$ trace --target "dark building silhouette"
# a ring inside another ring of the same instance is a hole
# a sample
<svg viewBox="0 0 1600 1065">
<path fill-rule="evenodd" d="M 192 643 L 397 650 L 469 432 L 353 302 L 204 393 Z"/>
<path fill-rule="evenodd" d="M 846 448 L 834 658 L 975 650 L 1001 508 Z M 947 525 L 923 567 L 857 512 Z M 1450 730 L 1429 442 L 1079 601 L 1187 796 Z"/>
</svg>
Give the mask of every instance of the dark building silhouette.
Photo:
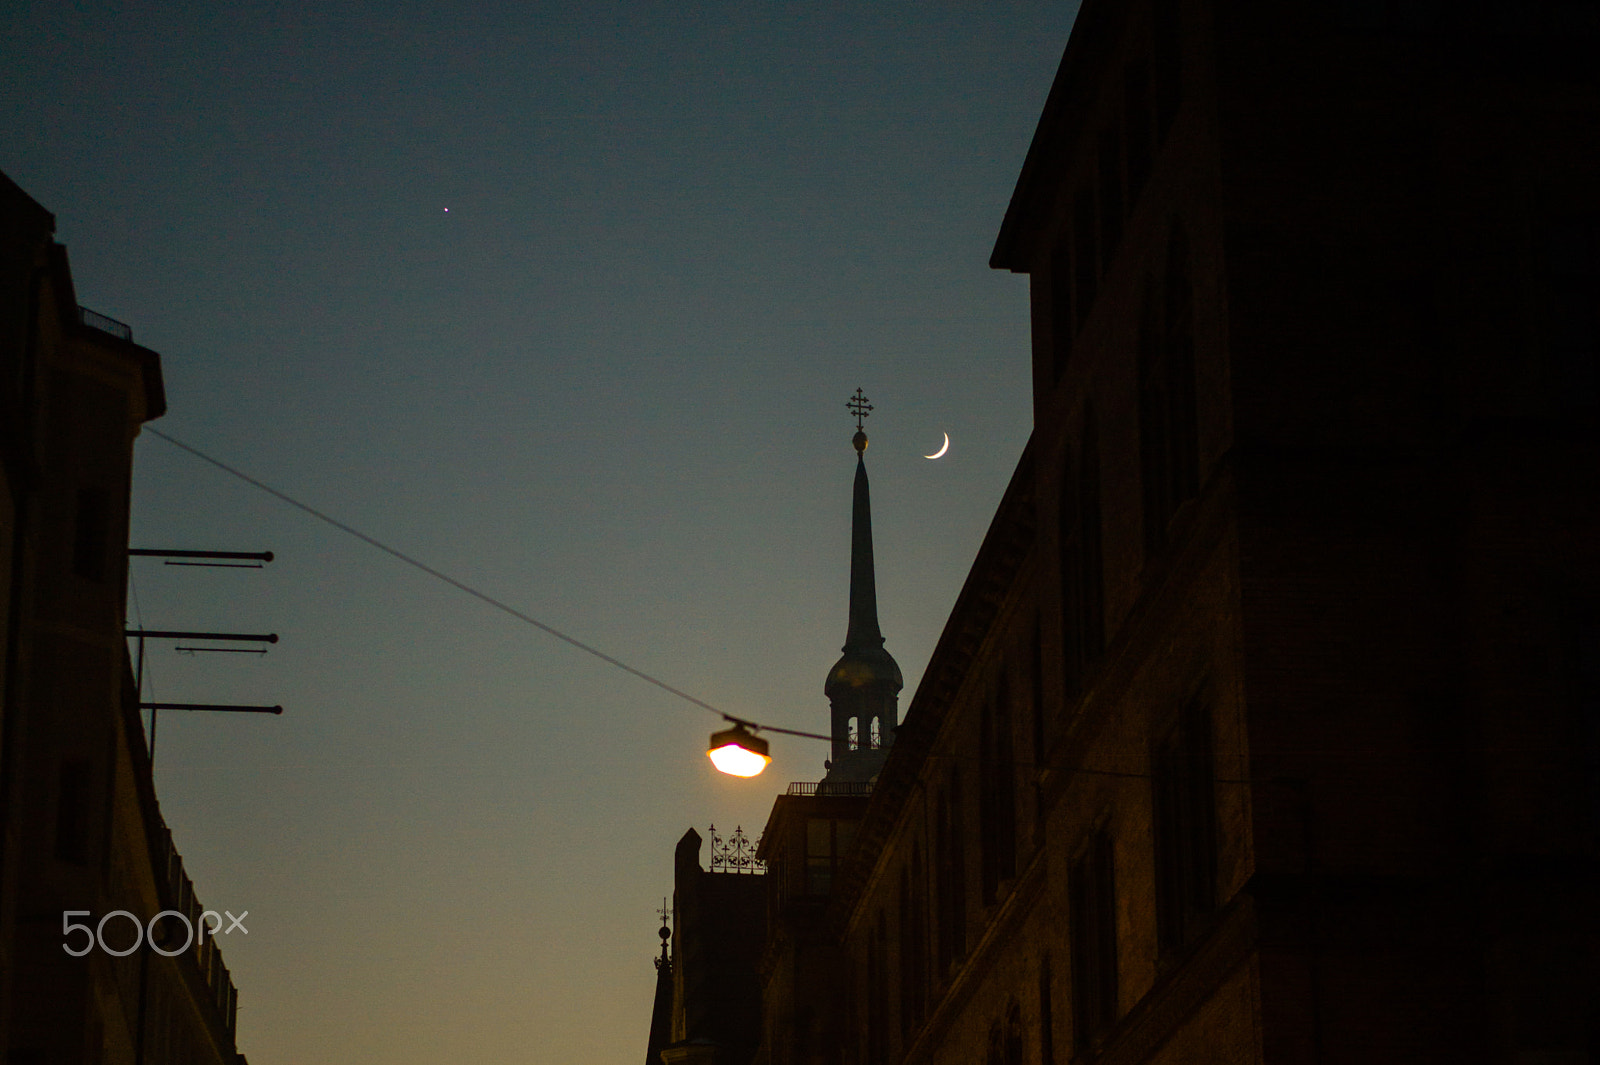
<svg viewBox="0 0 1600 1065">
<path fill-rule="evenodd" d="M 124 632 L 128 517 L 133 441 L 141 426 L 166 410 L 158 355 L 134 342 L 129 327 L 78 307 L 64 248 L 53 241 L 54 218 L 0 174 L 0 652 L 0 1055 L 15 1065 L 123 1062 L 242 1063 L 234 1044 L 236 991 L 212 939 L 184 951 L 180 916 L 194 926 L 203 912 L 157 805 Z M 171 936 L 159 954 L 147 945 L 134 950 L 133 918 L 146 923 L 161 910 L 177 911 L 156 927 Z M 87 937 L 96 929 L 103 941 L 84 952 Z"/>
<path fill-rule="evenodd" d="M 679 841 L 674 856 L 673 927 L 670 956 L 658 968 L 658 982 L 648 1059 L 672 1065 L 744 1065 L 751 1060 L 760 1041 L 761 993 L 757 972 L 765 937 L 765 903 L 763 881 L 741 831 L 726 842 L 713 835 L 710 869 L 700 868 L 701 836 L 691 827 Z M 664 1032 L 659 1020 L 663 1015 L 671 1019 Z M 659 979 L 662 970 L 670 974 L 667 982 Z"/>
<path fill-rule="evenodd" d="M 990 262 L 1030 277 L 1035 429 L 865 805 L 852 848 L 798 934 L 831 979 L 768 980 L 764 1060 L 825 1063 L 1446 1062 L 1571 1065 L 1600 1061 L 1600 368 L 1600 24 L 1594 4 L 1251 3 L 1202 0 L 1084 0 Z M 774 919 L 768 957 L 786 957 L 786 925 Z"/>
<path fill-rule="evenodd" d="M 654 1022 L 646 1060 L 725 1065 L 796 1060 L 841 1044 L 852 1009 L 848 984 L 839 977 L 847 960 L 836 939 L 824 931 L 825 908 L 839 881 L 877 775 L 894 741 L 902 676 L 885 643 L 878 621 L 868 478 L 863 460 L 868 441 L 859 423 L 853 442 L 858 458 L 853 489 L 848 625 L 843 655 L 826 676 L 825 691 L 831 705 L 831 756 L 822 782 L 794 782 L 776 802 L 758 845 L 746 853 L 737 834 L 731 850 L 715 841 L 709 871 L 699 867 L 700 836 L 691 829 L 679 843 L 675 861 L 675 930 L 672 937 L 672 992 L 658 976 L 655 1017 L 670 996 L 674 1045 L 663 1045 Z M 858 391 L 854 406 L 863 418 L 870 408 Z M 702 990 L 720 980 L 729 991 Z"/>
<path fill-rule="evenodd" d="M 776 800 L 761 840 L 759 855 L 766 864 L 768 940 L 762 959 L 764 1065 L 807 1060 L 841 1043 L 858 1012 L 872 1007 L 872 999 L 857 996 L 842 977 L 849 961 L 826 923 L 827 905 L 837 889 L 876 780 L 892 747 L 898 728 L 897 696 L 904 683 L 898 665 L 885 648 L 878 620 L 869 488 L 864 459 L 868 438 L 859 427 L 852 441 L 858 456 L 852 499 L 852 525 L 848 629 L 842 657 L 829 673 L 824 687 L 831 706 L 832 757 L 822 782 L 795 782 Z"/>
<path fill-rule="evenodd" d="M 663 923 L 658 933 L 661 939 L 661 952 L 655 960 L 657 975 L 646 1056 L 646 1065 L 660 1065 L 660 1051 L 673 1041 L 672 1036 L 674 993 L 674 972 L 669 943 L 672 935 L 669 922 L 670 911 L 664 909 L 661 914 Z"/>
<path fill-rule="evenodd" d="M 762 1048 L 758 1060 L 765 1065 L 812 1060 L 814 1056 L 840 1044 L 855 1013 L 865 1007 L 842 977 L 848 962 L 838 938 L 827 929 L 827 908 L 851 849 L 873 787 L 870 782 L 822 783 L 791 783 L 786 794 L 777 798 L 762 837 L 760 853 L 766 864 L 767 938 L 761 960 L 762 1016 Z"/>
</svg>

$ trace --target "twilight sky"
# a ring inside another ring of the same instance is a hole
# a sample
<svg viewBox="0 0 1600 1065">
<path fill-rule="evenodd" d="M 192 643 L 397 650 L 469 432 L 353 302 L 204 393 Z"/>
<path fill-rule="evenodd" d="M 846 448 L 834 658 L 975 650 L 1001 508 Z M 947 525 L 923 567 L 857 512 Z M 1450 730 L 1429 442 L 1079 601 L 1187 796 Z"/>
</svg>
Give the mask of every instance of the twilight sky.
<svg viewBox="0 0 1600 1065">
<path fill-rule="evenodd" d="M 853 426 L 843 402 L 860 385 L 877 407 L 868 427 L 882 628 L 906 678 L 905 709 L 1030 429 L 1026 280 L 987 269 L 987 258 L 1075 14 L 1076 3 L 672 4 L 73 3 L 21 0 L 0 16 L 0 167 L 56 216 L 83 305 L 131 324 L 136 340 L 161 352 L 171 411 L 155 426 L 729 712 L 777 725 L 827 731 L 823 681 L 845 635 Z M 132 565 L 137 611 L 149 627 L 280 632 L 271 655 L 183 656 L 153 645 L 147 698 L 285 704 L 283 717 L 163 714 L 155 766 L 162 807 L 206 905 L 251 914 L 222 944 L 240 990 L 239 1046 L 255 1065 L 633 1062 L 645 1048 L 659 900 L 671 890 L 671 849 L 686 827 L 758 830 L 787 781 L 819 779 L 825 744 L 774 735 L 774 766 L 750 782 L 716 775 L 702 753 L 716 718 L 522 625 L 146 435 L 137 444 L 132 545 L 277 552 L 261 572 Z"/>
</svg>

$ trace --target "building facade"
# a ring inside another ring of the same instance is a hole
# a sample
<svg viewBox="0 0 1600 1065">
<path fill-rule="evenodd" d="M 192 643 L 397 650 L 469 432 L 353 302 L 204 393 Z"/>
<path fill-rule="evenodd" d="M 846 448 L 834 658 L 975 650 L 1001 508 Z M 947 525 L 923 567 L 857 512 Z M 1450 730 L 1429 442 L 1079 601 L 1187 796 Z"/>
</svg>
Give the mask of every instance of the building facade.
<svg viewBox="0 0 1600 1065">
<path fill-rule="evenodd" d="M 182 932 L 197 927 L 203 911 L 159 811 L 124 631 L 128 516 L 134 439 L 141 425 L 165 411 L 159 356 L 134 342 L 127 326 L 78 307 L 64 248 L 52 240 L 54 218 L 0 174 L 0 646 L 0 1044 L 7 1062 L 23 1063 L 236 1063 L 244 1060 L 234 1047 L 236 992 L 213 939 Z M 154 945 L 133 930 L 165 910 Z"/>
<path fill-rule="evenodd" d="M 768 982 L 766 1061 L 864 1065 L 896 1063 L 1425 1062 L 1585 1065 L 1600 1060 L 1600 134 L 1600 17 L 1591 3 L 1266 5 L 1242 0 L 1084 0 L 990 262 L 1030 278 L 1035 429 L 827 891 L 790 930 L 831 977 Z M 822 1014 L 829 1037 L 800 1039 L 795 1018 Z"/>
<path fill-rule="evenodd" d="M 1595 844 L 1600 825 L 1594 610 L 1600 602 L 1600 348 L 1600 117 L 1593 9 L 1553 3 L 1507 15 L 1480 5 L 1347 4 L 1321 8 L 1181 0 L 1084 4 L 991 260 L 1031 278 L 1036 431 L 876 789 L 834 918 L 860 992 L 880 1000 L 843 1046 L 844 1061 L 1405 1061 L 1592 1062 L 1600 1053 Z"/>
</svg>

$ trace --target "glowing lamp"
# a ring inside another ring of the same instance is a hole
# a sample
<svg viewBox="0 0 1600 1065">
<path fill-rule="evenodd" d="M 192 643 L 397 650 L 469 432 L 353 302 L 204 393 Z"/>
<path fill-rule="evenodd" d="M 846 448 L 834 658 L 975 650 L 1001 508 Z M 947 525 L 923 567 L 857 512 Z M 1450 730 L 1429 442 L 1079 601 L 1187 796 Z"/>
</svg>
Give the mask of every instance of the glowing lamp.
<svg viewBox="0 0 1600 1065">
<path fill-rule="evenodd" d="M 767 742 L 751 733 L 743 723 L 735 723 L 733 727 L 715 733 L 711 736 L 707 753 L 716 768 L 726 774 L 747 778 L 760 774 L 771 761 Z"/>
</svg>

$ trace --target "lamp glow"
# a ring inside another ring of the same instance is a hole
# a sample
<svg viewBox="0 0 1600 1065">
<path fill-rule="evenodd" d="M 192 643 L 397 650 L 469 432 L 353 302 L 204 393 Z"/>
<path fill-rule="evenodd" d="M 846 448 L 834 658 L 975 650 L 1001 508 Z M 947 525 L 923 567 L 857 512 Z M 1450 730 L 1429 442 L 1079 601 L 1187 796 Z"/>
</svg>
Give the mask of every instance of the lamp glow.
<svg viewBox="0 0 1600 1065">
<path fill-rule="evenodd" d="M 747 778 L 760 774 L 771 761 L 767 742 L 751 733 L 743 724 L 735 724 L 734 727 L 717 732 L 711 736 L 707 753 L 717 770 L 727 774 Z"/>
</svg>

